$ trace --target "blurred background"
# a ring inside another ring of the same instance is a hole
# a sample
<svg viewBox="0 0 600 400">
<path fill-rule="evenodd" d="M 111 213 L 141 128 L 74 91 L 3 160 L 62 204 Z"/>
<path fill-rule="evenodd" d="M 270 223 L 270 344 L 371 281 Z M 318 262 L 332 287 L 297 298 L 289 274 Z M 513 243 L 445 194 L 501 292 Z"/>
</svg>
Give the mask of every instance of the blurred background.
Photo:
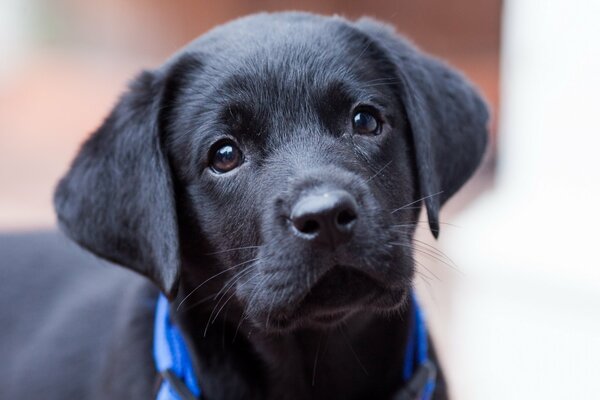
<svg viewBox="0 0 600 400">
<path fill-rule="evenodd" d="M 596 0 L 394 0 L 245 1 L 239 0 L 204 1 L 108 0 L 95 2 L 76 0 L 1 0 L 0 9 L 0 231 L 53 228 L 55 220 L 51 206 L 52 186 L 66 169 L 82 140 L 100 124 L 129 80 L 139 70 L 156 66 L 187 42 L 216 25 L 252 12 L 296 9 L 349 17 L 372 16 L 391 23 L 425 50 L 446 59 L 473 80 L 488 100 L 492 113 L 490 150 L 476 177 L 444 209 L 441 240 L 435 244 L 424 228 L 418 238 L 436 247 L 440 253 L 420 254 L 421 269 L 417 283 L 455 399 L 594 398 L 600 354 L 600 266 L 595 252 L 600 200 L 600 168 L 595 155 L 600 143 L 596 117 L 600 87 L 600 29 L 594 18 L 600 16 L 600 3 Z"/>
</svg>

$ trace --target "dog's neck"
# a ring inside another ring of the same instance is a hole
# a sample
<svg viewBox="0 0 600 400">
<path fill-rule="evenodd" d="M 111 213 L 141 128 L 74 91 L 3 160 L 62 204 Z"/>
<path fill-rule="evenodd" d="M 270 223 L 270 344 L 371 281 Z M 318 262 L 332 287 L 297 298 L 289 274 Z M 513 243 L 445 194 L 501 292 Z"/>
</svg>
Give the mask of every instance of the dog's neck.
<svg viewBox="0 0 600 400">
<path fill-rule="evenodd" d="M 409 309 L 391 317 L 381 317 L 364 312 L 355 314 L 338 326 L 327 329 L 299 329 L 290 333 L 278 334 L 268 334 L 244 321 L 240 324 L 241 312 L 232 310 L 209 324 L 210 311 L 199 308 L 177 314 L 177 323 L 181 326 L 190 344 L 199 381 L 207 397 L 222 398 L 324 399 L 337 398 L 387 398 L 404 383 L 401 374 L 409 328 L 407 324 Z"/>
</svg>

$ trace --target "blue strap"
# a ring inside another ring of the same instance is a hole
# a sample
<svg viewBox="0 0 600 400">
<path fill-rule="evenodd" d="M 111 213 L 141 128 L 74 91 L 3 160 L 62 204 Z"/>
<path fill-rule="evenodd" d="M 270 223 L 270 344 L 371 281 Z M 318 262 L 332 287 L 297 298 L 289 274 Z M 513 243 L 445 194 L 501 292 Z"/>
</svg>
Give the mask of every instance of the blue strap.
<svg viewBox="0 0 600 400">
<path fill-rule="evenodd" d="M 173 324 L 169 316 L 169 304 L 167 299 L 162 295 L 160 295 L 157 302 L 155 318 L 153 352 L 155 364 L 158 371 L 165 377 L 158 392 L 157 400 L 186 400 L 181 393 L 181 387 L 188 391 L 193 398 L 199 398 L 201 391 L 196 378 L 188 351 L 182 335 L 178 327 Z M 171 379 L 178 379 L 182 382 L 175 382 Z M 184 385 L 177 385 L 181 383 Z"/>
<path fill-rule="evenodd" d="M 418 369 L 426 366 L 433 365 L 428 358 L 428 339 L 426 326 L 423 319 L 422 312 L 416 298 L 414 291 L 411 291 L 411 320 L 412 328 L 409 332 L 405 353 L 403 376 L 405 382 L 408 382 L 415 377 Z M 420 394 L 418 398 L 422 400 L 428 400 L 432 397 L 435 386 L 435 374 L 428 374 L 427 379 L 422 386 Z"/>
<path fill-rule="evenodd" d="M 157 396 L 157 400 L 188 400 L 189 398 L 198 399 L 201 393 L 192 365 L 190 356 L 182 335 L 177 326 L 173 324 L 169 316 L 169 301 L 161 294 L 157 302 L 154 331 L 154 344 L 153 349 L 156 368 L 164 378 Z M 424 374 L 422 370 L 427 370 L 432 364 L 428 357 L 428 343 L 427 332 L 420 308 L 413 291 L 411 295 L 411 328 L 408 336 L 403 373 L 404 381 L 408 383 L 408 389 L 412 389 L 414 377 L 426 376 L 426 380 L 422 384 L 419 382 L 416 389 L 419 393 L 416 398 L 420 400 L 431 400 L 435 386 L 435 373 Z"/>
</svg>

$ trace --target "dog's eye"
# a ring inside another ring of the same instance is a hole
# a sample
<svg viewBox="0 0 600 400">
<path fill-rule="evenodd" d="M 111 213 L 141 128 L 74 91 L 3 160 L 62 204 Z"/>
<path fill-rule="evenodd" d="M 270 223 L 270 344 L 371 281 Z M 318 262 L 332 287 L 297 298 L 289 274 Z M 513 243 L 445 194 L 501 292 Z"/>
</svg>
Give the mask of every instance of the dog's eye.
<svg viewBox="0 0 600 400">
<path fill-rule="evenodd" d="M 352 122 L 354 130 L 359 134 L 367 135 L 371 135 L 378 134 L 380 130 L 380 124 L 378 119 L 372 114 L 366 111 L 358 111 L 354 113 Z"/>
<path fill-rule="evenodd" d="M 243 155 L 240 149 L 231 140 L 228 140 L 217 143 L 214 147 L 210 161 L 210 165 L 213 170 L 218 173 L 226 173 L 238 167 L 243 161 Z"/>
</svg>

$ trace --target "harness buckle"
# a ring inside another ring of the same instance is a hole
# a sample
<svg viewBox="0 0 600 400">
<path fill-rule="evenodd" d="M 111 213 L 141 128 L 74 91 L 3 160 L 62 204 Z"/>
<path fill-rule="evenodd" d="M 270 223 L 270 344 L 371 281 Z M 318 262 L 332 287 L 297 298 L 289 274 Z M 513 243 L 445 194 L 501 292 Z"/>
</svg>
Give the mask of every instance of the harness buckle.
<svg viewBox="0 0 600 400">
<path fill-rule="evenodd" d="M 163 379 L 169 382 L 170 386 L 173 390 L 179 396 L 181 400 L 198 400 L 196 397 L 186 385 L 170 368 L 161 372 Z"/>
<path fill-rule="evenodd" d="M 437 369 L 433 362 L 429 360 L 426 360 L 419 365 L 413 375 L 402 389 L 394 395 L 393 400 L 430 400 L 432 396 L 435 385 L 435 382 L 437 374 Z"/>
</svg>

